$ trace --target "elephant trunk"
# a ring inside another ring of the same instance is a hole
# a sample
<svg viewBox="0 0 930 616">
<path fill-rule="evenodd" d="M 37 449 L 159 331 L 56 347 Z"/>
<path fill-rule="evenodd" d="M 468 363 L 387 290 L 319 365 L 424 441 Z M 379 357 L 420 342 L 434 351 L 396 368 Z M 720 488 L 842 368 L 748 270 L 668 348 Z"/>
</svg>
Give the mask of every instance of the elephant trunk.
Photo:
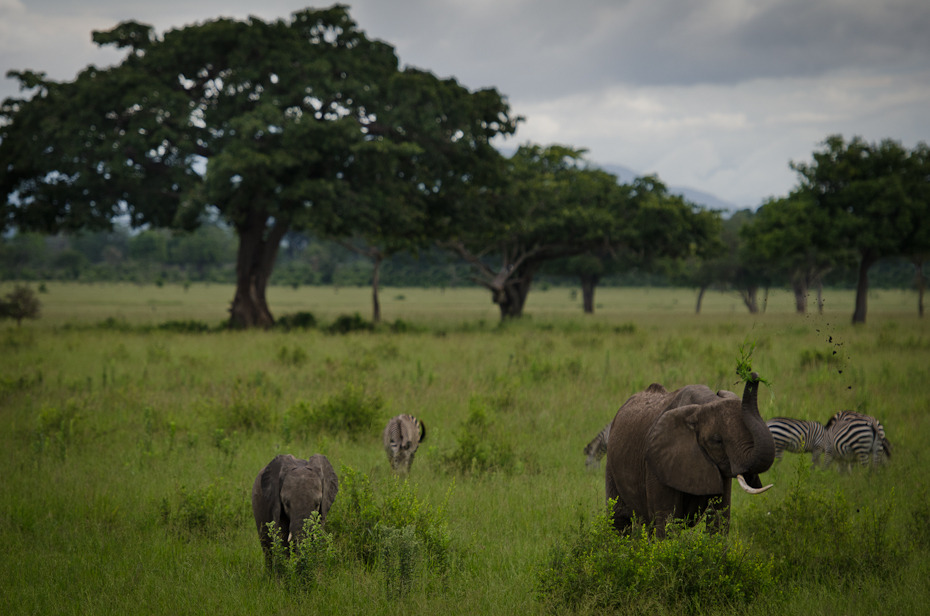
<svg viewBox="0 0 930 616">
<path fill-rule="evenodd" d="M 745 475 L 745 479 L 740 485 L 747 483 L 754 488 L 761 488 L 761 482 L 758 477 L 759 474 L 768 470 L 774 461 L 775 451 L 774 441 L 771 434 L 758 409 L 758 387 L 760 379 L 757 373 L 753 372 L 746 383 L 742 400 L 742 410 L 744 422 L 752 438 L 752 447 L 744 462 L 735 474 L 740 475 Z"/>
</svg>

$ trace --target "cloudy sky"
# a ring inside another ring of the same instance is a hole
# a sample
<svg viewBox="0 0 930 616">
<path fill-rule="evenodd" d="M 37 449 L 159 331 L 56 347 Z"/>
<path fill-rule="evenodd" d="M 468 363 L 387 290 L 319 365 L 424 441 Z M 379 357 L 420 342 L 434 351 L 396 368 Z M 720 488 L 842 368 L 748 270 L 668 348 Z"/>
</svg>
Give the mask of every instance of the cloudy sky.
<svg viewBox="0 0 930 616">
<path fill-rule="evenodd" d="M 767 197 L 787 194 L 797 179 L 787 163 L 807 160 L 828 134 L 858 135 L 872 142 L 890 137 L 910 147 L 930 137 L 930 2 L 924 0 L 542 0 L 354 0 L 350 14 L 368 35 L 393 44 L 402 64 L 428 69 L 442 77 L 453 76 L 469 88 L 494 87 L 507 97 L 513 111 L 527 118 L 508 145 L 558 143 L 587 149 L 592 163 L 624 166 L 641 173 L 657 173 L 669 185 L 705 191 L 739 207 L 755 207 Z M 0 71 L 32 69 L 66 81 L 87 64 L 106 65 L 120 58 L 114 51 L 97 49 L 91 42 L 91 31 L 108 29 L 128 18 L 150 24 L 159 32 L 219 17 L 278 19 L 311 5 L 305 0 L 82 0 L 0 0 Z M 0 98 L 17 95 L 16 81 L 0 77 Z"/>
</svg>

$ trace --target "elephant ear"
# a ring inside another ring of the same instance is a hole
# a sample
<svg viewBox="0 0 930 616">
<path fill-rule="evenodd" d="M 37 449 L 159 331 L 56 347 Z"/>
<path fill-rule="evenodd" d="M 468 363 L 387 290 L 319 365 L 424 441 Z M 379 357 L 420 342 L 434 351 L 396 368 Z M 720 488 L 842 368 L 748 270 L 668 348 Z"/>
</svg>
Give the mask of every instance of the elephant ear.
<svg viewBox="0 0 930 616">
<path fill-rule="evenodd" d="M 325 521 L 327 514 L 333 503 L 338 492 L 338 477 L 335 472 L 333 467 L 326 456 L 319 454 L 314 454 L 309 461 L 309 465 L 317 470 L 320 474 L 322 481 L 322 497 L 320 505 L 320 512 L 322 520 Z"/>
<path fill-rule="evenodd" d="M 281 521 L 281 502 L 280 498 L 281 478 L 281 471 L 286 462 L 295 460 L 292 455 L 282 454 L 277 456 L 261 470 L 253 487 L 253 511 L 260 533 L 266 523 L 273 521 L 280 525 Z"/>
<path fill-rule="evenodd" d="M 666 410 L 653 425 L 647 436 L 646 459 L 648 465 L 662 483 L 682 492 L 698 495 L 721 494 L 724 490 L 723 480 L 717 467 L 707 457 L 698 442 L 696 428 L 701 405 L 689 405 Z"/>
</svg>

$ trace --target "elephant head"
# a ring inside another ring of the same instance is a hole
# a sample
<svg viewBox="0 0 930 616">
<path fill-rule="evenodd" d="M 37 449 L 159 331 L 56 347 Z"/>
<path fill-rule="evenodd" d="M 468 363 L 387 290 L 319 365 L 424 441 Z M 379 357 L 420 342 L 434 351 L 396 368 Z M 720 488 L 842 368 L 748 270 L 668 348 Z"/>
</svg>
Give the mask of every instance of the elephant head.
<svg viewBox="0 0 930 616">
<path fill-rule="evenodd" d="M 769 430 L 758 410 L 758 375 L 754 374 L 746 384 L 742 401 L 733 392 L 719 391 L 713 400 L 699 394 L 680 390 L 665 412 L 660 415 L 647 436 L 646 462 L 664 484 L 686 493 L 704 495 L 724 493 L 724 483 L 736 478 L 743 489 L 752 492 L 763 487 L 758 475 L 769 469 L 774 460 L 775 446 Z M 682 402 L 691 402 L 690 396 L 696 398 L 695 402 L 682 405 Z"/>
<path fill-rule="evenodd" d="M 425 424 L 415 416 L 407 414 L 401 414 L 390 419 L 383 432 L 383 444 L 392 469 L 404 474 L 408 473 L 419 444 L 425 440 L 426 431 Z"/>
<path fill-rule="evenodd" d="M 742 399 L 728 390 L 715 392 L 702 385 L 691 385 L 672 392 L 657 384 L 630 398 L 620 409 L 611 426 L 608 445 L 606 477 L 607 499 L 617 499 L 614 509 L 614 524 L 622 530 L 635 519 L 656 524 L 657 532 L 663 535 L 665 522 L 671 517 L 694 520 L 707 510 L 715 526 L 729 519 L 731 479 L 737 479 L 741 487 L 753 493 L 765 491 L 758 476 L 774 462 L 775 445 L 771 435 L 758 410 L 758 375 L 753 374 L 747 382 Z"/>
<path fill-rule="evenodd" d="M 328 459 L 319 453 L 306 460 L 298 459 L 288 453 L 277 456 L 260 471 L 253 484 L 252 493 L 253 512 L 262 547 L 265 553 L 266 562 L 270 563 L 272 538 L 268 533 L 267 523 L 275 522 L 283 547 L 288 548 L 291 542 L 299 541 L 302 536 L 304 522 L 314 512 L 318 512 L 323 523 L 338 491 L 338 478 Z"/>
</svg>

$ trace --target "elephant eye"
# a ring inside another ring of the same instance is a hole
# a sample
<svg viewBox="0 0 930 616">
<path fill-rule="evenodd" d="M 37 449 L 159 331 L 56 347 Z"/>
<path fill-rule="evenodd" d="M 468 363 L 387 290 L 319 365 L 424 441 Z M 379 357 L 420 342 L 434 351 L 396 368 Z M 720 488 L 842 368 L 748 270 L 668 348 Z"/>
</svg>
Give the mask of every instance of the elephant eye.
<svg viewBox="0 0 930 616">
<path fill-rule="evenodd" d="M 723 439 L 722 438 L 719 434 L 712 434 L 709 438 L 710 441 L 716 444 L 718 444 L 722 443 Z"/>
</svg>

